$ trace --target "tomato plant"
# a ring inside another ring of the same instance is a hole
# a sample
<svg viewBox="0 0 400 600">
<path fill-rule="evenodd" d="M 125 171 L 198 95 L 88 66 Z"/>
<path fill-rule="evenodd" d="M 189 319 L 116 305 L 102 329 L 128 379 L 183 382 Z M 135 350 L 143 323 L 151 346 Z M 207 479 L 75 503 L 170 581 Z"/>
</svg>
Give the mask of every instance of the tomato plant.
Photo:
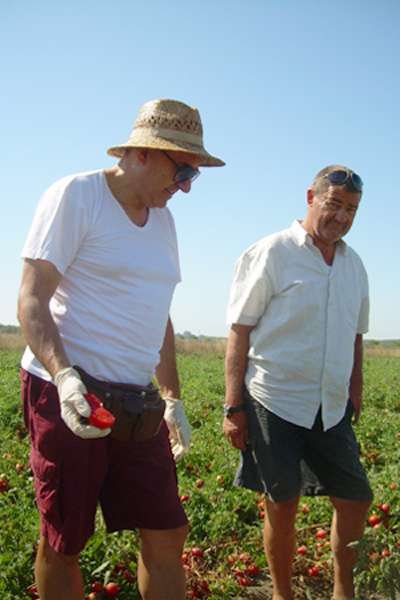
<svg viewBox="0 0 400 600">
<path fill-rule="evenodd" d="M 182 563 L 187 579 L 187 597 L 228 600 L 244 594 L 246 589 L 268 580 L 269 575 L 263 551 L 262 532 L 265 507 L 263 495 L 233 486 L 239 455 L 221 435 L 223 394 L 223 356 L 216 354 L 178 354 L 178 365 L 187 415 L 194 431 L 191 450 L 178 465 L 179 493 L 190 522 L 190 531 L 182 556 Z M 357 547 L 360 558 L 356 573 L 356 582 L 360 598 L 372 598 L 375 589 L 385 598 L 394 598 L 400 587 L 400 496 L 398 460 L 400 421 L 400 358 L 375 357 L 366 359 L 364 411 L 356 429 L 361 448 L 361 457 L 369 476 L 375 497 L 366 525 L 366 534 Z M 18 374 L 19 354 L 15 352 L 0 352 L 0 515 L 1 523 L 0 550 L 0 600 L 26 600 L 37 597 L 34 582 L 33 566 L 39 527 L 29 463 L 29 446 L 20 408 Z M 96 519 L 96 532 L 81 555 L 81 566 L 86 584 L 86 599 L 106 600 L 106 588 L 117 590 L 117 600 L 139 600 L 137 585 L 137 557 L 139 542 L 136 533 L 126 532 L 107 534 L 100 511 Z M 293 580 L 300 597 L 330 598 L 332 594 L 332 557 L 329 542 L 331 507 L 328 499 L 303 497 L 300 502 L 297 517 L 297 536 Z"/>
</svg>

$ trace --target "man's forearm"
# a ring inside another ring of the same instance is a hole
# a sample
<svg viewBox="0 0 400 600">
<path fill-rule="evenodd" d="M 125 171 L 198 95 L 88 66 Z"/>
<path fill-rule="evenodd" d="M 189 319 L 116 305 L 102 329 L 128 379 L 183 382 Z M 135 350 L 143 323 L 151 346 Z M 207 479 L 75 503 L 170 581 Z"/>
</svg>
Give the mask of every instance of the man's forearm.
<svg viewBox="0 0 400 600">
<path fill-rule="evenodd" d="M 354 354 L 353 367 L 350 382 L 350 386 L 362 389 L 363 383 L 363 336 L 359 334 L 356 337 L 354 347 Z"/>
<path fill-rule="evenodd" d="M 356 337 L 354 347 L 354 356 L 352 373 L 351 375 L 349 389 L 349 395 L 355 411 L 355 419 L 358 420 L 361 411 L 362 405 L 363 379 L 363 336 L 359 334 Z"/>
<path fill-rule="evenodd" d="M 45 306 L 38 297 L 29 295 L 20 298 L 18 306 L 18 317 L 25 340 L 28 345 L 35 356 L 48 371 L 52 377 L 60 370 L 70 365 L 67 357 L 57 328 L 53 320 L 47 304 Z"/>
<path fill-rule="evenodd" d="M 249 337 L 252 327 L 233 325 L 229 334 L 228 338 L 225 363 L 225 382 L 226 388 L 225 403 L 231 406 L 237 406 L 243 403 L 243 396 L 244 382 L 248 363 Z"/>
<path fill-rule="evenodd" d="M 180 387 L 176 361 L 175 335 L 171 320 L 169 318 L 162 347 L 160 351 L 160 362 L 156 369 L 156 376 L 162 395 L 167 397 L 180 398 Z"/>
</svg>

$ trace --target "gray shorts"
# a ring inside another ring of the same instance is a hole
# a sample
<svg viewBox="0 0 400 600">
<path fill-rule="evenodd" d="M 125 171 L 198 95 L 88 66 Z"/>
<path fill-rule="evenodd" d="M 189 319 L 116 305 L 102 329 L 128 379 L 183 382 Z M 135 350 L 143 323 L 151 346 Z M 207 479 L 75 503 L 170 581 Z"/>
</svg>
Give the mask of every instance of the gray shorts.
<svg viewBox="0 0 400 600">
<path fill-rule="evenodd" d="M 248 418 L 249 442 L 248 447 L 241 455 L 241 461 L 234 484 L 256 491 L 265 493 L 271 500 L 279 502 L 293 499 L 299 495 L 326 495 L 345 499 L 362 501 L 371 500 L 373 496 L 366 474 L 359 458 L 359 447 L 351 423 L 353 409 L 350 400 L 343 418 L 338 424 L 327 431 L 323 431 L 320 410 L 311 430 L 288 422 L 269 411 L 247 393 L 246 398 L 246 410 Z"/>
</svg>

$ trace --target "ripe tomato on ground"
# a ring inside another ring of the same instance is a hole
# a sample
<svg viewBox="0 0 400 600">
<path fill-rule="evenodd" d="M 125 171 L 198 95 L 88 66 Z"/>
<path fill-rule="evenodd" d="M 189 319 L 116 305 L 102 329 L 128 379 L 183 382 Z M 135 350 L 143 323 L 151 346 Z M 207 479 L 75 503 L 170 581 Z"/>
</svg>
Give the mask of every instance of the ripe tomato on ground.
<svg viewBox="0 0 400 600">
<path fill-rule="evenodd" d="M 191 551 L 192 556 L 196 558 L 202 558 L 204 555 L 204 551 L 197 547 L 193 547 Z"/>
<path fill-rule="evenodd" d="M 322 529 L 318 529 L 316 533 L 316 538 L 321 540 L 326 538 L 328 534 L 327 534 L 326 530 Z"/>
<path fill-rule="evenodd" d="M 100 582 L 96 581 L 91 584 L 91 591 L 94 592 L 99 592 L 103 591 L 103 584 Z"/>
<path fill-rule="evenodd" d="M 368 521 L 369 525 L 373 527 L 381 522 L 381 518 L 380 516 L 376 514 L 373 514 L 369 516 Z"/>
<path fill-rule="evenodd" d="M 104 586 L 104 590 L 107 596 L 110 597 L 115 597 L 119 594 L 120 590 L 120 586 L 117 583 L 113 582 L 109 582 Z"/>
</svg>

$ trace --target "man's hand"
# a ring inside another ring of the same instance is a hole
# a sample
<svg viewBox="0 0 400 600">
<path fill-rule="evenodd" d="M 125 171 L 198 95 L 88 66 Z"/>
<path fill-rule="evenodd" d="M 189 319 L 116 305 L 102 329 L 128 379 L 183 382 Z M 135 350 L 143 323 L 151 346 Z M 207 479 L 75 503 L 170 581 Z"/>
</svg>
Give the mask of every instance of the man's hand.
<svg viewBox="0 0 400 600">
<path fill-rule="evenodd" d="M 169 397 L 165 397 L 166 407 L 164 418 L 167 424 L 169 431 L 169 435 L 172 451 L 176 462 L 180 460 L 189 449 L 191 436 L 191 428 L 185 414 L 182 402 L 178 399 Z"/>
<path fill-rule="evenodd" d="M 223 430 L 225 435 L 228 439 L 232 446 L 240 450 L 245 450 L 247 442 L 248 437 L 247 428 L 247 416 L 245 411 L 241 411 L 230 416 L 224 418 L 223 425 Z"/>
<path fill-rule="evenodd" d="M 71 367 L 67 367 L 57 372 L 54 378 L 54 382 L 57 387 L 60 403 L 62 419 L 70 430 L 79 437 L 85 439 L 99 438 L 104 437 L 110 433 L 111 429 L 100 429 L 82 422 L 82 418 L 88 418 L 91 413 L 91 409 L 84 396 L 87 390 L 80 377 L 79 373 Z"/>
</svg>

